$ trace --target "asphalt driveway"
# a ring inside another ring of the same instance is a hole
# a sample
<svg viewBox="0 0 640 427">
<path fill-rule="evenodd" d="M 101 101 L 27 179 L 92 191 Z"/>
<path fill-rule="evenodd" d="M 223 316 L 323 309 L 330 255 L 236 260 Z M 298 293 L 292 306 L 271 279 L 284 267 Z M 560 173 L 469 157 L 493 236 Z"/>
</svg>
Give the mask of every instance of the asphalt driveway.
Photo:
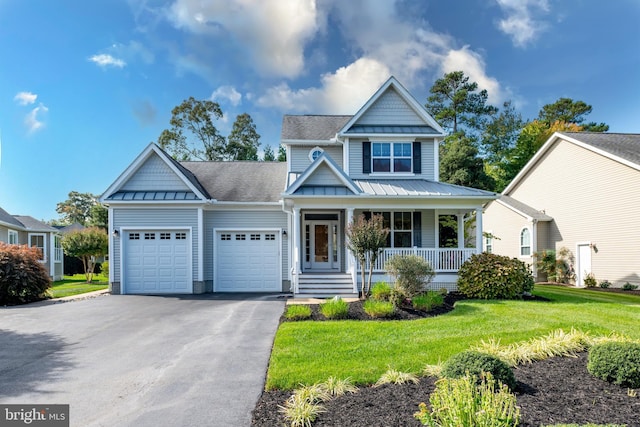
<svg viewBox="0 0 640 427">
<path fill-rule="evenodd" d="M 105 296 L 79 301 L 55 304 L 0 308 L 0 404 L 70 404 L 70 426 L 249 426 L 250 414 L 264 386 L 264 378 L 275 331 L 285 303 L 274 295 L 208 295 L 198 296 Z"/>
</svg>

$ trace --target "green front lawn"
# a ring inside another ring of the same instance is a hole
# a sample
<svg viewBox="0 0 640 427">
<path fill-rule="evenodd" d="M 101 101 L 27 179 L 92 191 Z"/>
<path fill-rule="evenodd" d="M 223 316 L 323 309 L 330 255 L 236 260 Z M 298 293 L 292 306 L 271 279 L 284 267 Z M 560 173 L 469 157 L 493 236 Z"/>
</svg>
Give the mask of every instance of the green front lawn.
<svg viewBox="0 0 640 427">
<path fill-rule="evenodd" d="M 50 291 L 53 298 L 58 298 L 106 289 L 108 286 L 108 277 L 100 274 L 93 275 L 93 283 L 90 284 L 86 283 L 86 278 L 84 274 L 77 274 L 72 276 L 64 276 L 64 280 L 53 282 Z"/>
<path fill-rule="evenodd" d="M 348 378 L 358 384 L 373 384 L 389 367 L 405 372 L 420 373 L 426 364 L 435 364 L 459 352 L 490 338 L 497 338 L 506 344 L 541 336 L 558 329 L 568 330 L 575 328 L 595 335 L 617 333 L 640 340 L 640 296 L 612 293 L 545 285 L 536 287 L 534 294 L 553 300 L 548 302 L 466 300 L 458 302 L 454 311 L 438 317 L 409 321 L 335 321 L 317 322 L 307 321 L 282 323 L 277 331 L 270 361 L 266 387 L 270 389 L 293 389 L 302 384 L 311 384 L 325 380 L 329 377 Z"/>
</svg>

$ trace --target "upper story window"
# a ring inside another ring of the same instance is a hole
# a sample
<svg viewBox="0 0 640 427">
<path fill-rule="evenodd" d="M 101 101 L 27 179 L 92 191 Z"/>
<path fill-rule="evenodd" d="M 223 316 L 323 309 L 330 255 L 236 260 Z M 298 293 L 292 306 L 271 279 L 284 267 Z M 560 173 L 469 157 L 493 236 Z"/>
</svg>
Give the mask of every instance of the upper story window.
<svg viewBox="0 0 640 427">
<path fill-rule="evenodd" d="M 314 161 L 323 154 L 324 150 L 323 149 L 319 147 L 314 147 L 309 153 L 309 158 L 312 162 Z"/>
<path fill-rule="evenodd" d="M 412 143 L 408 142 L 372 142 L 372 172 L 376 173 L 403 172 L 412 172 Z"/>
<path fill-rule="evenodd" d="M 18 232 L 14 230 L 8 230 L 8 244 L 18 244 Z"/>
<path fill-rule="evenodd" d="M 530 231 L 528 228 L 524 228 L 521 230 L 520 237 L 520 256 L 530 256 L 531 254 L 531 238 Z"/>
</svg>

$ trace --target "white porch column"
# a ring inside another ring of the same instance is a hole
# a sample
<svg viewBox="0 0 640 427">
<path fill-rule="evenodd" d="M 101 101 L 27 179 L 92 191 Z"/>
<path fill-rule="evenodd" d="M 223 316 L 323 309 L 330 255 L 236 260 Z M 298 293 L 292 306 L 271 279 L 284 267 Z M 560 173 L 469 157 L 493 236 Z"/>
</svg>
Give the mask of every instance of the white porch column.
<svg viewBox="0 0 640 427">
<path fill-rule="evenodd" d="M 456 214 L 457 220 L 457 232 L 458 248 L 462 250 L 465 246 L 464 241 L 464 214 Z"/>
<path fill-rule="evenodd" d="M 293 226 L 292 247 L 293 273 L 292 277 L 293 281 L 293 288 L 294 294 L 298 294 L 298 282 L 300 271 L 300 208 L 294 206 L 293 211 Z"/>
<path fill-rule="evenodd" d="M 353 289 L 354 293 L 358 293 L 357 278 L 356 264 L 355 259 L 351 251 L 347 249 L 347 245 L 345 243 L 345 248 L 347 255 L 346 262 L 347 260 L 346 266 L 347 270 L 351 275 L 353 285 Z M 347 211 L 346 225 L 347 227 L 353 222 L 354 212 L 354 207 L 348 207 L 346 211 Z"/>
<path fill-rule="evenodd" d="M 476 208 L 476 253 L 482 253 L 483 249 L 483 236 L 482 231 L 483 227 L 482 220 L 482 208 Z"/>
</svg>

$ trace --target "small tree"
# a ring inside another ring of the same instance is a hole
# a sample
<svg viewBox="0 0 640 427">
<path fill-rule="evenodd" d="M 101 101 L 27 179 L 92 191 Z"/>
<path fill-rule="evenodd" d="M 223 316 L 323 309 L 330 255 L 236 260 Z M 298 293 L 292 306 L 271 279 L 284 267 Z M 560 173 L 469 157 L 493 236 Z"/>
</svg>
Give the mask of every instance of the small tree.
<svg viewBox="0 0 640 427">
<path fill-rule="evenodd" d="M 364 215 L 360 215 L 347 225 L 346 233 L 348 248 L 359 262 L 361 266 L 362 287 L 361 298 L 366 299 L 371 288 L 373 266 L 377 260 L 381 249 L 386 246 L 387 237 L 390 230 L 383 227 L 383 217 L 380 215 L 373 215 L 369 220 L 365 219 Z M 365 276 L 368 269 L 368 278 L 365 282 Z"/>
<path fill-rule="evenodd" d="M 396 287 L 407 297 L 411 298 L 425 291 L 426 287 L 431 281 L 435 277 L 435 273 L 428 261 L 416 255 L 394 255 L 387 261 L 386 266 L 388 273 L 396 279 Z"/>
<path fill-rule="evenodd" d="M 38 249 L 34 248 L 30 248 L 25 245 L 16 245 L 0 242 L 0 305 L 10 305 L 27 303 L 45 298 L 47 290 L 51 284 L 48 274 L 40 261 L 40 254 Z"/>
<path fill-rule="evenodd" d="M 85 229 L 71 232 L 64 236 L 62 240 L 62 247 L 67 255 L 76 257 L 82 260 L 87 283 L 92 282 L 96 258 L 104 256 L 108 253 L 108 236 L 105 230 L 95 227 L 91 227 Z"/>
</svg>

